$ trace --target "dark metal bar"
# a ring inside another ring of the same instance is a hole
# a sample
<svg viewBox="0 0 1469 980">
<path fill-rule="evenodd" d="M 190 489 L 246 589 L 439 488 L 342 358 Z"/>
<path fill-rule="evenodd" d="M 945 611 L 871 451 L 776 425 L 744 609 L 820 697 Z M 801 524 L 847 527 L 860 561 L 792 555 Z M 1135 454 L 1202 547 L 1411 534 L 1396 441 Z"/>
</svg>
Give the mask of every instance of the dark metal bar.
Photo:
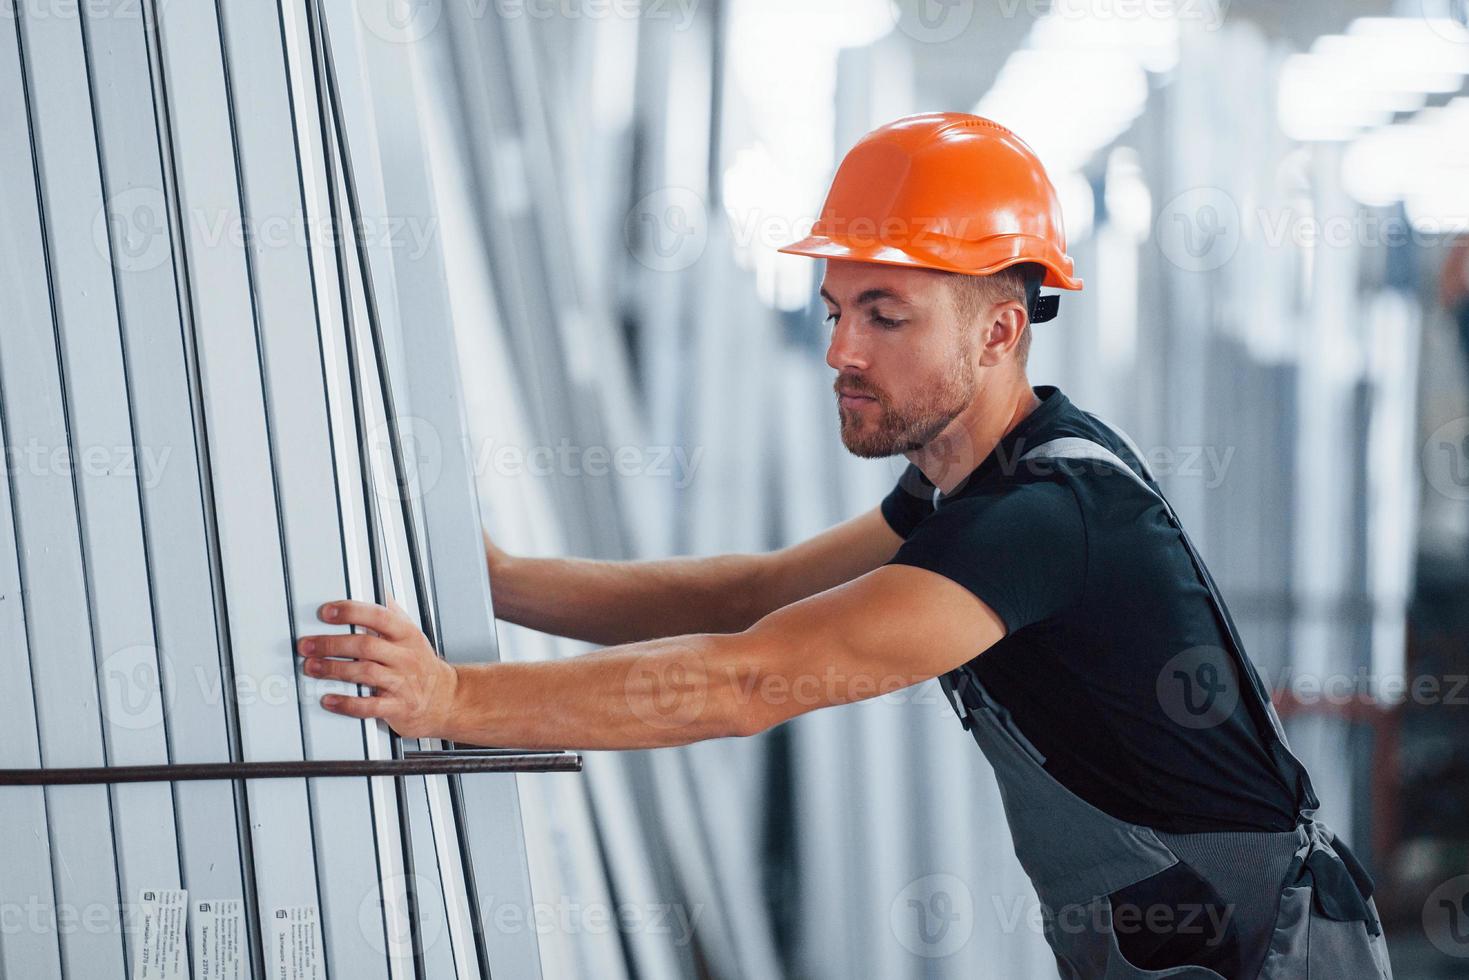
<svg viewBox="0 0 1469 980">
<path fill-rule="evenodd" d="M 238 780 L 270 778 L 369 776 L 411 776 L 518 772 L 580 772 L 583 758 L 576 753 L 554 751 L 514 753 L 492 750 L 485 752 L 414 752 L 400 759 L 368 760 L 304 760 L 165 764 L 155 765 L 0 769 L 0 786 L 64 785 L 203 780 Z"/>
<path fill-rule="evenodd" d="M 462 756 L 533 756 L 562 753 L 566 750 L 534 750 L 494 747 L 478 747 L 463 745 L 455 745 L 449 748 L 425 750 L 405 750 L 402 756 L 406 759 L 429 757 Z"/>
</svg>

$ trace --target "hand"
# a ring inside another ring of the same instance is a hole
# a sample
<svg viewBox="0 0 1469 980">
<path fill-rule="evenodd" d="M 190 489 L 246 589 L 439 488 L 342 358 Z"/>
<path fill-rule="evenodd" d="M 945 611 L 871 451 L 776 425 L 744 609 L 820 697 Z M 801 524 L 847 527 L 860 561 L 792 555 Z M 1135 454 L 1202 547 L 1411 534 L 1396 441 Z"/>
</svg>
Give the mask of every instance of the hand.
<svg viewBox="0 0 1469 980">
<path fill-rule="evenodd" d="M 372 632 L 306 636 L 298 641 L 298 651 L 305 660 L 304 671 L 312 677 L 334 679 L 375 689 L 373 696 L 357 697 L 332 694 L 322 697 L 323 708 L 356 718 L 380 718 L 402 737 L 446 737 L 453 711 L 458 679 L 457 668 L 440 658 L 418 626 L 389 598 L 390 608 L 374 604 L 344 600 L 323 604 L 317 615 L 326 623 L 364 627 Z"/>
</svg>

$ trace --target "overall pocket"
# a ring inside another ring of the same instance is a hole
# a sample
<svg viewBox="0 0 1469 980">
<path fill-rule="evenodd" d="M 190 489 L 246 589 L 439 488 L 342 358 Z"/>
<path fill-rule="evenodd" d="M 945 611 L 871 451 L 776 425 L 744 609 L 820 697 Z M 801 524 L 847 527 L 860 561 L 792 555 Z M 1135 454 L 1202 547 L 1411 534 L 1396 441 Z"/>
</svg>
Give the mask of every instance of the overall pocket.
<svg viewBox="0 0 1469 980">
<path fill-rule="evenodd" d="M 1233 917 L 1234 912 L 1214 887 L 1187 862 L 1179 861 L 1171 867 L 1108 895 L 1112 940 L 1121 959 L 1141 975 L 1190 977 L 1217 976 L 1235 978 L 1241 974 L 1241 945 Z"/>
<path fill-rule="evenodd" d="M 1259 980 L 1337 980 L 1342 977 L 1357 980 L 1392 980 L 1384 933 L 1373 935 L 1364 921 L 1332 919 L 1322 913 L 1309 884 L 1284 888 L 1274 938 Z"/>
</svg>

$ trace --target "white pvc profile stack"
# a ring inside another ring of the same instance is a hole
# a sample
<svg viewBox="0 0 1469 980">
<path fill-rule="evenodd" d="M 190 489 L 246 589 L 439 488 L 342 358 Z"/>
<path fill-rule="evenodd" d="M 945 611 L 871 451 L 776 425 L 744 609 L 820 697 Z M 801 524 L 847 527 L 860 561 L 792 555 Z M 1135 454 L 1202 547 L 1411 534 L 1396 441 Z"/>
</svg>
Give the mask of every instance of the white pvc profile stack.
<svg viewBox="0 0 1469 980">
<path fill-rule="evenodd" d="M 428 281 L 397 266 L 368 271 L 350 229 L 350 184 L 337 118 L 319 87 L 324 54 L 304 0 L 263 7 L 113 1 L 84 4 L 12 3 L 0 40 L 0 278 L 0 431 L 7 453 L 0 488 L 0 685 L 17 696 L 0 713 L 0 769 L 391 758 L 403 749 L 385 726 L 327 713 L 317 702 L 324 691 L 355 688 L 305 679 L 293 646 L 301 634 L 339 631 L 316 618 L 322 602 L 346 596 L 378 602 L 391 593 L 439 640 L 468 659 L 496 653 L 474 503 L 463 459 L 456 464 L 463 488 L 399 506 L 400 455 L 372 456 L 369 443 L 392 423 L 390 371 L 451 444 L 460 444 L 455 396 L 436 392 L 454 355 L 448 324 L 401 362 L 384 363 L 371 272 L 417 304 Z M 0 786 L 0 905 L 34 916 L 0 935 L 0 977 L 143 976 L 202 976 L 199 922 L 232 923 L 239 944 L 230 963 L 214 961 L 208 976 L 439 978 L 540 974 L 514 778 L 432 776 Z M 484 904 L 512 901 L 528 918 L 519 934 L 485 930 Z M 354 73 L 342 88 L 360 106 L 365 82 Z"/>
</svg>

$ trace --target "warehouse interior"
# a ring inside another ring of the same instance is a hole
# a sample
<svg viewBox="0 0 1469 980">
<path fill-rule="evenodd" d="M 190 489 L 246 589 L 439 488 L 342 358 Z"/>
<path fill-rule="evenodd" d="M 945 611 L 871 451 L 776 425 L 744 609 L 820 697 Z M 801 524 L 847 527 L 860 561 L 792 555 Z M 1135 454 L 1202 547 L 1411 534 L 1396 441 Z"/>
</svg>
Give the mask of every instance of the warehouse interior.
<svg viewBox="0 0 1469 980">
<path fill-rule="evenodd" d="M 577 657 L 593 647 L 495 620 L 480 528 L 512 554 L 620 559 L 773 551 L 870 509 L 894 486 L 906 461 L 849 456 L 839 439 L 817 262 L 775 250 L 808 231 L 843 152 L 878 124 L 919 111 L 969 111 L 1005 124 L 1034 148 L 1056 185 L 1082 289 L 1035 331 L 1028 375 L 1125 428 L 1140 443 L 1218 583 L 1334 828 L 1371 872 L 1397 978 L 1469 977 L 1469 216 L 1469 4 L 1457 0 L 552 0 L 5 0 L 0 35 L 0 516 L 0 837 L 0 968 L 0 977 L 1041 978 L 1055 975 L 1029 879 L 1011 851 L 999 790 L 936 681 L 804 716 L 757 736 L 651 750 L 478 754 L 321 711 L 289 650 L 327 598 L 395 598 L 453 662 Z M 310 768 L 255 779 L 229 765 L 281 761 L 369 765 L 348 778 Z M 121 783 L 104 770 L 152 766 L 153 777 Z M 214 779 L 173 767 L 220 764 Z"/>
</svg>

